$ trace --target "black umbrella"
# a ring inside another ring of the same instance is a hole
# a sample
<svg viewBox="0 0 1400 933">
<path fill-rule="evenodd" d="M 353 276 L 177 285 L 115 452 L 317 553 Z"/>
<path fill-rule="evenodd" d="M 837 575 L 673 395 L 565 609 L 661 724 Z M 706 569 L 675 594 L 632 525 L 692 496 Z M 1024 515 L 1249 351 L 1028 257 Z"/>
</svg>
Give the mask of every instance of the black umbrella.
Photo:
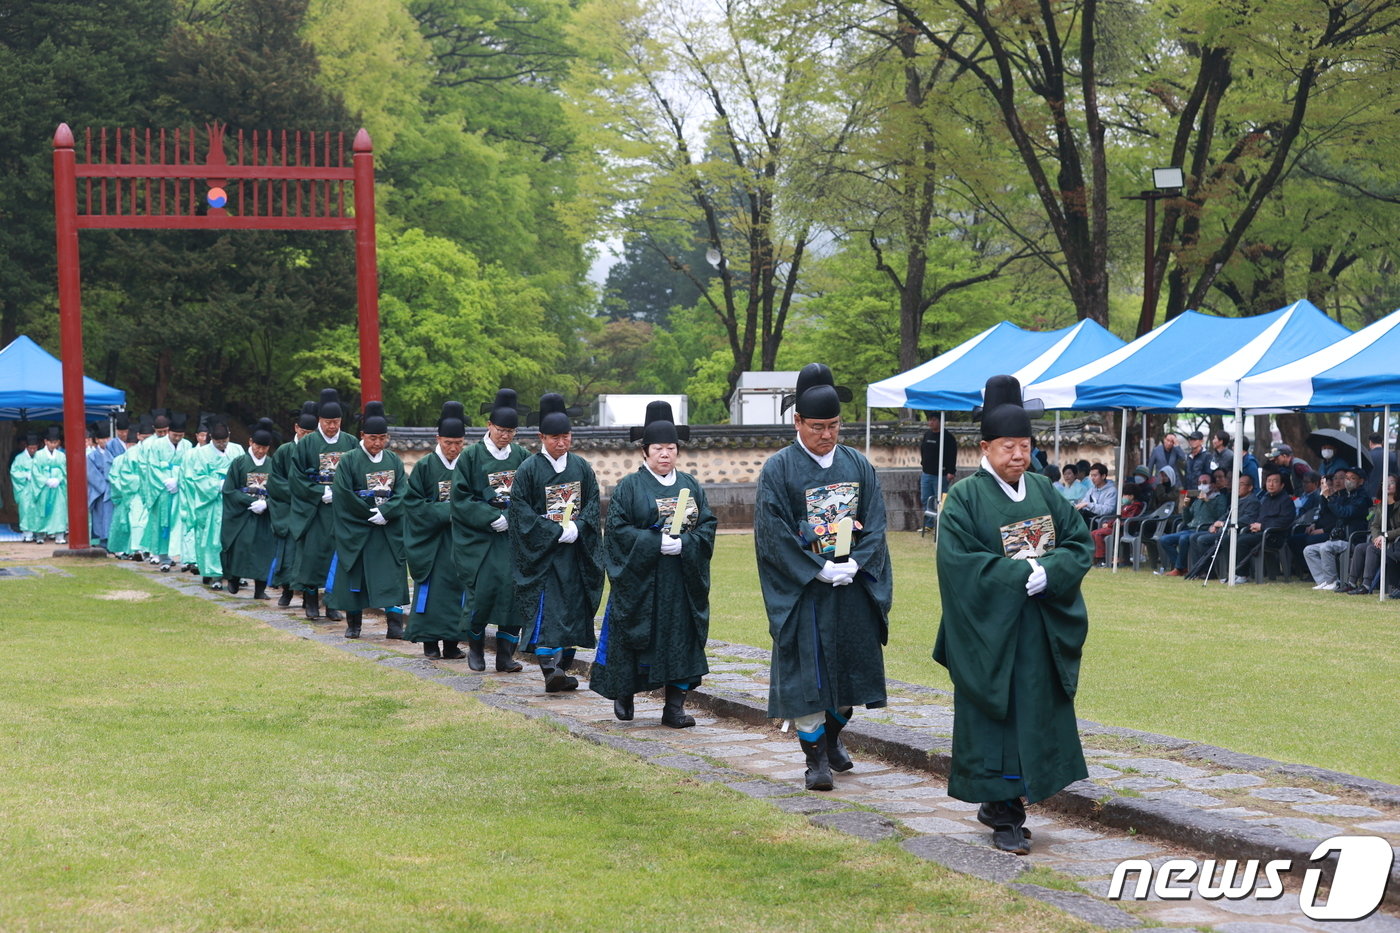
<svg viewBox="0 0 1400 933">
<path fill-rule="evenodd" d="M 1364 465 L 1361 456 L 1361 451 L 1356 436 L 1337 429 L 1320 429 L 1311 433 L 1307 439 L 1308 446 L 1321 458 L 1321 448 L 1326 447 L 1333 447 L 1339 455 L 1346 456 L 1352 465 Z"/>
</svg>

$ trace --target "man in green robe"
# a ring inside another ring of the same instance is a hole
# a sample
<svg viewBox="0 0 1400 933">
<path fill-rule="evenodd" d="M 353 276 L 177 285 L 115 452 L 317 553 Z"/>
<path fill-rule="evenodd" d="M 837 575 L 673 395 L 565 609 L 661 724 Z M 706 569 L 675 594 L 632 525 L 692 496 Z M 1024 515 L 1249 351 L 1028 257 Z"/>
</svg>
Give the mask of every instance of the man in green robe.
<svg viewBox="0 0 1400 933">
<path fill-rule="evenodd" d="M 398 456 L 388 449 L 388 425 L 381 402 L 372 401 L 365 404 L 360 443 L 340 458 L 333 482 L 333 509 L 334 551 L 325 583 L 327 607 L 346 611 L 346 638 L 361 638 L 362 611 L 366 608 L 385 609 L 388 629 L 386 639 L 404 638 L 402 605 L 408 602 L 402 517 L 406 496 L 404 468 Z"/>
<path fill-rule="evenodd" d="M 171 545 L 173 539 L 178 547 L 177 533 L 179 472 L 184 458 L 191 446 L 180 432 L 172 432 L 170 417 L 163 414 L 155 417 L 153 434 L 141 443 L 142 452 L 139 461 L 143 471 L 142 486 L 142 499 L 146 509 L 147 520 L 141 546 L 151 562 L 159 564 L 162 572 L 168 572 L 172 567 Z"/>
<path fill-rule="evenodd" d="M 1088 619 L 1079 586 L 1093 559 L 1089 533 L 1076 511 L 1031 464 L 1030 416 L 1022 402 L 1020 384 L 1011 376 L 993 376 L 987 384 L 981 413 L 983 458 L 978 472 L 952 486 L 941 516 L 937 560 L 943 614 L 932 657 L 947 668 L 954 685 L 954 730 L 949 795 L 980 804 L 978 819 L 993 830 L 993 844 L 1002 850 L 1026 855 L 1030 847 L 1023 800 L 1034 803 L 1087 776 L 1073 705 Z"/>
<path fill-rule="evenodd" d="M 709 671 L 705 654 L 709 623 L 710 567 L 717 521 L 696 478 L 674 469 L 680 441 L 689 439 L 689 427 L 674 425 L 670 404 L 659 400 L 648 405 L 644 427 L 632 430 L 633 440 L 641 439 L 644 461 L 639 470 L 623 478 L 610 497 L 605 539 L 606 565 L 611 588 L 591 675 L 590 689 L 614 701 L 614 716 L 626 722 L 634 717 L 634 694 L 665 688 L 662 724 L 676 729 L 695 726 L 695 719 L 683 712 L 687 695 Z"/>
<path fill-rule="evenodd" d="M 139 464 L 140 450 L 140 428 L 135 428 L 136 435 L 123 451 L 116 455 L 108 475 L 113 504 L 113 514 L 107 548 L 112 555 L 119 559 L 140 559 L 140 539 L 144 529 L 144 514 L 137 511 L 140 501 L 142 470 Z"/>
<path fill-rule="evenodd" d="M 336 389 L 322 389 L 317 411 L 318 428 L 295 445 L 288 477 L 291 505 L 290 531 L 296 540 L 297 551 L 296 584 L 302 591 L 305 618 L 312 621 L 320 619 L 318 589 L 325 583 L 335 549 L 335 532 L 332 503 L 332 487 L 338 463 L 343 455 L 357 448 L 357 441 L 341 430 L 343 412 Z M 330 621 L 339 621 L 344 617 L 336 610 L 328 606 L 326 616 Z"/>
<path fill-rule="evenodd" d="M 269 504 L 269 483 L 271 468 L 269 453 L 274 441 L 271 420 L 261 419 L 251 434 L 248 451 L 234 460 L 227 471 L 222 489 L 222 521 L 220 527 L 223 569 L 229 580 L 228 592 L 236 594 L 243 579 L 252 579 L 254 583 L 253 599 L 268 599 L 266 588 L 276 556 L 276 540 L 272 527 Z"/>
<path fill-rule="evenodd" d="M 570 452 L 572 438 L 571 423 L 562 397 L 551 392 L 540 399 L 539 420 L 541 451 L 526 459 L 515 473 L 507 516 L 511 543 L 517 616 L 530 632 L 528 642 L 541 667 L 547 693 L 576 689 L 578 680 L 567 673 L 575 648 L 595 646 L 594 618 L 601 600 L 603 573 L 601 564 L 599 489 L 592 469 L 584 459 Z"/>
<path fill-rule="evenodd" d="M 465 441 L 465 411 L 460 402 L 445 402 L 437 426 L 437 442 L 434 450 L 416 463 L 409 478 L 404 508 L 404 540 L 409 572 L 416 584 L 408 620 L 408 640 L 422 644 L 425 658 L 459 660 L 468 657 L 458 645 L 466 637 L 462 625 L 465 590 L 456 562 L 452 521 L 452 494 L 458 478 L 457 470 Z M 471 668 L 475 670 L 485 669 L 477 649 Z"/>
<path fill-rule="evenodd" d="M 231 442 L 228 425 L 220 420 L 209 427 L 209 443 L 194 447 L 186 456 L 181 469 L 181 501 L 189 516 L 190 538 L 194 550 L 183 557 L 194 564 L 206 584 L 220 590 L 225 573 L 222 561 L 222 525 L 224 510 L 222 502 L 227 474 L 234 461 L 245 454 L 241 445 Z M 236 576 L 230 575 L 229 592 L 237 593 Z"/>
<path fill-rule="evenodd" d="M 219 493 L 214 492 L 212 499 L 197 495 L 190 486 L 193 481 L 193 465 L 185 462 L 209 444 L 208 424 L 199 422 L 191 438 L 184 441 L 188 446 L 178 472 L 178 485 L 175 503 L 175 521 L 172 531 L 171 554 L 182 566 L 183 571 L 198 575 L 200 571 L 197 560 L 198 544 L 196 540 L 198 520 L 196 509 L 203 503 L 211 501 L 217 503 Z M 185 437 L 189 418 L 185 413 L 177 412 L 171 416 L 171 437 Z M 221 578 L 216 575 L 211 579 L 216 582 Z M 213 544 L 217 552 L 217 536 Z"/>
<path fill-rule="evenodd" d="M 271 455 L 267 490 L 268 512 L 275 541 L 275 554 L 266 584 L 282 588 L 276 605 L 282 609 L 290 606 L 293 593 L 297 586 L 297 539 L 292 530 L 294 508 L 291 493 L 290 475 L 294 468 L 293 459 L 299 442 L 306 436 L 316 431 L 319 425 L 316 402 L 308 400 L 304 402 L 293 428 L 293 443 L 278 445 Z"/>
<path fill-rule="evenodd" d="M 34 433 L 27 433 L 25 440 L 25 446 L 12 460 L 10 466 L 10 474 L 12 489 L 18 514 L 19 525 L 23 542 L 34 542 L 33 512 L 35 492 L 33 474 L 34 459 L 41 445 L 39 436 Z"/>
<path fill-rule="evenodd" d="M 760 474 L 755 510 L 755 541 L 761 586 L 773 641 L 768 716 L 793 721 L 806 762 L 806 788 L 813 790 L 832 790 L 832 771 L 848 771 L 854 766 L 839 736 L 857 705 L 880 708 L 887 703 L 883 658 L 892 596 L 892 572 L 885 537 L 885 508 L 879 480 L 872 465 L 855 449 L 839 444 L 842 401 L 850 398 L 849 390 L 836 386 L 826 365 L 812 362 L 799 373 L 796 394 L 785 399 L 783 409 L 795 403 L 796 442 L 767 459 Z"/>
<path fill-rule="evenodd" d="M 44 441 L 44 446 L 35 453 L 31 467 L 31 523 L 37 542 L 53 539 L 56 544 L 65 544 L 68 529 L 66 452 L 62 446 L 61 433 L 57 426 L 50 426 Z"/>
<path fill-rule="evenodd" d="M 466 593 L 461 622 L 467 633 L 469 666 L 474 670 L 484 670 L 485 629 L 488 624 L 495 625 L 495 669 L 499 672 L 520 672 L 523 666 L 513 658 L 519 642 L 522 622 L 515 613 L 508 512 L 515 472 L 530 454 L 513 441 L 520 421 L 515 390 L 502 387 L 493 402 L 482 406 L 488 415 L 487 432 L 480 442 L 466 449 L 458 465 L 452 504 L 452 518 L 457 563 Z"/>
</svg>

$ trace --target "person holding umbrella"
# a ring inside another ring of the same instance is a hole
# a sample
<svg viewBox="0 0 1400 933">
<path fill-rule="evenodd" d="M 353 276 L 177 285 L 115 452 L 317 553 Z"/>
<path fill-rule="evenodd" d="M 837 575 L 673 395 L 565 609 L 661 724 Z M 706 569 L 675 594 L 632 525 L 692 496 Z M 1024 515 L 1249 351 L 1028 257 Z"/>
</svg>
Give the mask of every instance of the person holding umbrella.
<svg viewBox="0 0 1400 933">
<path fill-rule="evenodd" d="M 1353 437 L 1336 429 L 1321 429 L 1311 433 L 1307 439 L 1308 446 L 1318 454 L 1320 461 L 1317 471 L 1322 477 L 1330 477 L 1339 470 L 1346 469 L 1361 462 L 1357 453 L 1357 440 Z"/>
</svg>

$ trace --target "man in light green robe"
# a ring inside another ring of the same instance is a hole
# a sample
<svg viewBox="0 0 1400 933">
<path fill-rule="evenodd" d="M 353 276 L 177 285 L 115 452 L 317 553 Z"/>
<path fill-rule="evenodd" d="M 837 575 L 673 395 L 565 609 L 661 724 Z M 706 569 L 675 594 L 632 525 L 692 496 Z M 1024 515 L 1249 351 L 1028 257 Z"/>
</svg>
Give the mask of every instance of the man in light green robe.
<svg viewBox="0 0 1400 933">
<path fill-rule="evenodd" d="M 1073 705 L 1088 619 L 1079 586 L 1092 561 L 1092 547 L 1084 522 L 1048 479 L 1031 469 L 1030 422 L 1016 379 L 999 375 L 988 381 L 982 418 L 982 468 L 952 487 L 941 515 L 937 558 L 943 612 L 933 658 L 947 667 L 954 686 L 954 730 L 949 795 L 980 804 L 978 819 L 993 830 L 993 844 L 1006 851 L 1027 854 L 1031 835 L 1024 829 L 1025 801 L 1034 803 L 1087 776 Z"/>
<path fill-rule="evenodd" d="M 33 491 L 31 510 L 31 522 L 37 542 L 51 539 L 60 544 L 65 543 L 68 529 L 66 452 L 61 445 L 60 430 L 56 427 L 50 427 L 42 448 L 34 456 L 31 469 L 31 487 Z"/>
<path fill-rule="evenodd" d="M 210 427 L 209 443 L 193 448 L 185 458 L 182 466 L 181 499 L 190 516 L 192 553 L 184 556 L 186 560 L 195 564 L 205 584 L 220 590 L 224 574 L 222 551 L 223 494 L 226 476 L 232 463 L 244 454 L 243 447 L 229 440 L 229 427 L 221 421 Z M 237 593 L 236 587 L 231 586 L 229 591 Z"/>
<path fill-rule="evenodd" d="M 38 435 L 30 432 L 25 439 L 25 446 L 11 462 L 10 469 L 11 484 L 18 514 L 19 526 L 24 542 L 34 542 L 33 515 L 34 504 L 33 469 L 34 458 L 41 445 Z"/>
<path fill-rule="evenodd" d="M 502 387 L 488 410 L 487 430 L 481 441 L 467 448 L 457 466 L 457 481 L 453 492 L 452 519 L 457 562 L 467 596 L 462 612 L 462 626 L 467 629 L 468 659 L 473 669 L 484 669 L 484 654 L 477 668 L 472 655 L 484 651 L 487 624 L 495 627 L 495 669 L 499 672 L 519 672 L 524 668 L 514 658 L 523 625 L 515 612 L 508 515 L 515 472 L 530 454 L 523 446 L 513 442 L 519 419 L 516 392 Z"/>
<path fill-rule="evenodd" d="M 172 431 L 170 417 L 162 415 L 155 418 L 153 435 L 142 442 L 139 463 L 143 469 L 142 498 L 146 508 L 147 522 L 140 548 L 167 573 L 172 565 L 172 540 L 177 554 L 179 544 L 178 509 L 179 471 L 184 458 L 192 446 L 181 433 Z"/>
</svg>

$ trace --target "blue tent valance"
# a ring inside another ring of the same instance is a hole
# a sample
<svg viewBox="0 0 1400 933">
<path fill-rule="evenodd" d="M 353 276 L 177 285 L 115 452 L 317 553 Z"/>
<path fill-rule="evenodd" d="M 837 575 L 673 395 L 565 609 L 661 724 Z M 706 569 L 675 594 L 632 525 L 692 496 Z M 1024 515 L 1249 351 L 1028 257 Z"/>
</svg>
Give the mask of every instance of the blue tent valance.
<svg viewBox="0 0 1400 933">
<path fill-rule="evenodd" d="M 19 336 L 0 352 L 0 420 L 30 420 L 53 419 L 61 417 L 63 409 L 62 368 L 60 361 L 26 336 Z M 84 376 L 84 418 L 104 417 L 125 406 L 125 393 Z"/>
</svg>

